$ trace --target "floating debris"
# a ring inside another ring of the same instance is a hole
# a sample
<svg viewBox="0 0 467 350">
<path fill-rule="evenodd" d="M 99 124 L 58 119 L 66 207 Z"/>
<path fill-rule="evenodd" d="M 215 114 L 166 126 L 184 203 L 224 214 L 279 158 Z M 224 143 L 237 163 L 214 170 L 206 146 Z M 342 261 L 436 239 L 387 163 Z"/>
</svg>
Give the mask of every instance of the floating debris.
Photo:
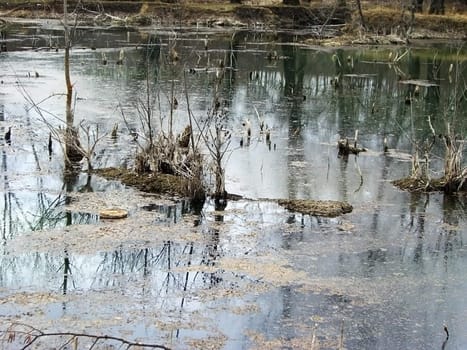
<svg viewBox="0 0 467 350">
<path fill-rule="evenodd" d="M 119 219 L 126 218 L 128 215 L 128 211 L 123 209 L 116 208 L 112 208 L 110 209 L 104 209 L 99 212 L 99 215 L 101 219 Z"/>
</svg>

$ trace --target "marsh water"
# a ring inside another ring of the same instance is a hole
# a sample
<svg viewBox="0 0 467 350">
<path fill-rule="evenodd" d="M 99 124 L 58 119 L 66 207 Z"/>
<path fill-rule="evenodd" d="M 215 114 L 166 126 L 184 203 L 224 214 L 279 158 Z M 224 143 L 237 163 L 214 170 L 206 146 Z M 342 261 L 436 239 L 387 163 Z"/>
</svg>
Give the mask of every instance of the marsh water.
<svg viewBox="0 0 467 350">
<path fill-rule="evenodd" d="M 226 191 L 244 196 L 218 211 L 208 199 L 201 211 L 193 211 L 183 199 L 169 199 L 144 194 L 94 175 L 64 176 L 64 163 L 60 145 L 53 140 L 51 155 L 48 150 L 49 129 L 62 127 L 65 113 L 62 31 L 56 23 L 23 24 L 8 31 L 6 52 L 0 52 L 0 128 L 2 136 L 11 126 L 11 141 L 1 138 L 2 168 L 0 295 L 2 331 L 17 321 L 48 332 L 67 331 L 112 335 L 140 342 L 162 344 L 173 349 L 198 348 L 246 349 L 255 348 L 334 348 L 363 349 L 462 349 L 467 346 L 467 292 L 466 199 L 464 195 L 412 194 L 396 189 L 390 181 L 409 175 L 414 140 L 432 139 L 430 123 L 439 135 L 446 132 L 446 120 L 451 120 L 460 139 L 465 138 L 467 128 L 466 99 L 457 91 L 465 88 L 467 52 L 457 43 L 434 43 L 421 48 L 391 47 L 326 48 L 303 44 L 302 33 L 278 33 L 190 28 L 173 30 L 144 28 L 140 30 L 80 28 L 74 33 L 71 60 L 75 120 L 103 136 L 94 151 L 93 167 L 130 166 L 144 137 L 140 113 L 150 87 L 157 131 L 168 127 L 171 90 L 179 103 L 173 114 L 175 132 L 179 134 L 188 123 L 188 102 L 195 118 L 202 121 L 213 104 L 213 94 L 221 60 L 226 69 L 220 92 L 220 102 L 227 116 L 224 127 L 232 136 L 226 164 Z M 337 218 L 312 217 L 287 211 L 271 200 L 280 198 L 345 200 L 354 206 L 353 212 Z M 346 158 L 338 157 L 336 143 L 342 137 L 353 138 L 358 129 L 358 143 L 368 151 Z M 431 176 L 440 176 L 443 163 L 442 139 L 436 139 L 430 159 Z M 100 220 L 98 213 L 104 207 L 127 208 L 130 217 L 121 221 Z M 172 46 L 180 57 L 175 64 L 168 64 L 168 52 Z M 270 144 L 260 129 L 261 120 L 270 132 Z M 115 123 L 119 124 L 117 138 L 109 137 Z M 251 124 L 251 138 L 247 141 L 244 124 Z M 2 347 L 14 346 L 2 338 Z M 385 138 L 390 151 L 383 152 Z M 417 79 L 419 87 L 406 82 Z M 451 334 L 446 342 L 445 325 Z"/>
</svg>

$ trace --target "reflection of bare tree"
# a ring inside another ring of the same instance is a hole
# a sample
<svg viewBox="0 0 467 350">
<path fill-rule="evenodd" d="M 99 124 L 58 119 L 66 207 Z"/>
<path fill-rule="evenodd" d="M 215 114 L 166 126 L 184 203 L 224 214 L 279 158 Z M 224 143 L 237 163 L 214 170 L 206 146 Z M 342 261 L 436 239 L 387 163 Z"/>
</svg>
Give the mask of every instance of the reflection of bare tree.
<svg viewBox="0 0 467 350">
<path fill-rule="evenodd" d="M 341 162 L 339 162 L 340 179 L 339 183 L 340 187 L 340 191 L 339 191 L 342 197 L 342 200 L 347 201 L 348 199 L 348 190 L 347 177 L 346 173 L 347 173 L 348 162 L 344 157 Z"/>
<path fill-rule="evenodd" d="M 427 62 L 426 66 L 427 68 L 427 77 L 428 81 L 433 82 L 438 85 L 426 87 L 426 93 L 425 97 L 426 105 L 426 109 L 425 113 L 428 115 L 435 116 L 439 114 L 441 115 L 440 110 L 440 93 L 441 95 L 440 86 L 441 60 L 435 57 Z"/>
<path fill-rule="evenodd" d="M 423 262 L 423 249 L 425 237 L 425 228 L 426 224 L 425 221 L 426 213 L 426 209 L 429 203 L 429 195 L 427 194 L 424 202 L 420 212 L 418 212 L 416 216 L 417 222 L 414 233 L 417 235 L 416 245 L 414 250 L 413 261 L 420 266 Z M 415 203 L 411 203 L 411 208 L 410 210 L 412 218 L 411 219 L 411 225 L 413 225 L 413 218 L 414 210 L 412 207 Z M 420 198 L 418 195 L 416 197 Z"/>
<path fill-rule="evenodd" d="M 414 55 L 412 51 L 409 50 L 407 55 L 408 61 L 408 78 L 411 79 L 419 79 L 420 75 L 420 58 L 418 55 Z M 406 94 L 405 99 L 406 103 L 409 104 L 414 100 L 415 96 L 415 90 L 416 86 L 413 84 L 407 84 Z"/>
<path fill-rule="evenodd" d="M 79 192 L 94 192 L 94 190 L 92 186 L 92 174 L 88 172 L 85 185 L 82 186 L 79 190 Z"/>
<path fill-rule="evenodd" d="M 383 203 L 384 197 L 384 192 L 385 184 L 387 180 L 389 172 L 389 168 L 391 160 L 387 157 L 384 157 L 383 165 L 381 169 L 382 169 L 381 180 L 379 183 L 376 196 L 376 203 Z M 379 227 L 379 219 L 381 212 L 381 208 L 377 207 L 374 211 L 372 218 L 371 232 L 380 232 Z"/>
<path fill-rule="evenodd" d="M 140 54 L 140 59 L 136 61 L 137 65 L 137 77 L 145 81 L 149 78 L 151 79 L 158 79 L 159 75 L 160 64 L 161 54 L 161 47 L 162 43 L 160 38 L 154 34 L 150 34 L 147 39 L 146 43 L 142 45 L 142 49 L 137 50 Z M 152 71 L 148 68 L 153 67 Z M 148 78 L 148 74 L 152 74 L 149 76 Z"/>
<path fill-rule="evenodd" d="M 293 38 L 291 35 L 281 34 L 283 61 L 283 68 L 284 80 L 283 93 L 285 98 L 290 104 L 290 111 L 288 111 L 288 130 L 289 128 L 288 145 L 289 149 L 294 150 L 302 148 L 303 144 L 303 135 L 301 131 L 303 127 L 303 103 L 304 99 L 303 90 L 304 77 L 306 64 L 306 56 L 304 51 L 291 44 Z M 289 175 L 289 194 L 290 198 L 296 198 L 299 190 L 296 186 L 300 184 L 295 177 Z M 292 163 L 296 162 L 300 162 L 304 160 L 304 154 L 291 151 L 287 158 L 289 169 Z"/>
<path fill-rule="evenodd" d="M 98 282 L 106 286 L 114 286 L 118 284 L 118 275 L 125 275 L 142 271 L 144 277 L 157 269 L 159 271 L 164 271 L 164 279 L 161 285 L 165 287 L 166 292 L 169 292 L 169 288 L 171 281 L 177 282 L 175 275 L 172 271 L 173 267 L 181 265 L 181 261 L 173 261 L 172 254 L 173 256 L 172 241 L 166 241 L 160 249 L 151 249 L 147 248 L 136 250 L 125 251 L 122 246 L 118 250 L 103 253 L 103 259 L 98 267 L 96 272 L 101 276 Z"/>
<path fill-rule="evenodd" d="M 210 240 L 206 245 L 202 253 L 202 258 L 200 264 L 207 266 L 215 266 L 218 259 L 220 255 L 219 250 L 219 230 L 214 228 L 210 228 L 208 232 Z M 204 273 L 204 280 L 210 288 L 218 284 L 224 279 L 220 276 L 220 272 L 216 271 L 211 273 Z"/>
<path fill-rule="evenodd" d="M 303 100 L 303 86 L 306 62 L 306 58 L 305 51 L 300 49 L 296 46 L 291 44 L 293 40 L 293 36 L 289 34 L 281 34 L 282 50 L 284 58 L 283 63 L 285 81 L 284 90 L 284 95 L 287 97 L 295 98 Z"/>
<path fill-rule="evenodd" d="M 442 252 L 444 261 L 447 264 L 450 254 L 452 253 L 454 247 L 463 247 L 462 235 L 459 235 L 459 224 L 463 224 L 460 218 L 465 218 L 466 207 L 460 198 L 444 195 L 443 198 L 443 224 L 444 226 L 439 235 L 436 244 L 437 251 Z"/>
<path fill-rule="evenodd" d="M 2 236 L 3 243 L 6 243 L 8 232 L 11 236 L 12 225 L 11 206 L 11 193 L 9 190 L 9 182 L 7 172 L 8 169 L 7 164 L 7 155 L 5 149 L 2 149 L 2 160 L 1 169 L 3 173 L 3 197 L 4 201 L 3 206 Z M 4 106 L 2 102 L 0 105 L 0 121 L 4 121 Z M 2 126 L 0 133 L 3 135 L 5 131 Z M 5 140 L 2 140 L 4 146 L 5 144 Z"/>
<path fill-rule="evenodd" d="M 241 46 L 245 40 L 249 32 L 239 31 L 233 34 L 229 43 L 229 48 L 228 50 L 229 54 L 227 58 L 227 64 L 228 70 L 226 70 L 225 83 L 225 89 L 227 94 L 226 99 L 226 103 L 230 102 L 235 93 L 236 79 L 237 72 L 238 54 L 240 51 Z"/>
<path fill-rule="evenodd" d="M 411 193 L 409 202 L 408 217 L 403 214 L 400 217 L 407 227 L 408 233 L 415 236 L 415 246 L 413 250 L 413 262 L 421 267 L 428 254 L 432 257 L 441 257 L 446 266 L 455 247 L 462 247 L 462 241 L 459 235 L 459 218 L 464 216 L 465 210 L 462 203 L 455 198 L 448 196 L 443 196 L 443 224 L 438 228 L 439 234 L 435 242 L 430 242 L 429 238 L 434 234 L 432 227 L 426 227 L 431 223 L 427 218 L 428 214 L 427 209 L 430 204 L 430 196 L 427 194 Z M 426 235 L 427 231 L 431 235 Z M 458 211 L 463 213 L 459 215 Z"/>
<path fill-rule="evenodd" d="M 192 266 L 214 266 L 219 256 L 219 231 L 210 229 L 208 234 L 210 239 L 206 244 L 204 249 L 191 242 L 182 245 L 169 241 L 164 242 L 159 248 L 147 248 L 135 250 L 126 250 L 122 247 L 112 252 L 103 252 L 103 258 L 97 269 L 93 287 L 115 287 L 120 285 L 122 276 L 134 276 L 140 273 L 142 277 L 152 276 L 152 280 L 155 285 L 151 289 L 162 301 L 169 297 L 173 298 L 174 293 L 180 292 L 180 309 L 184 308 L 187 292 L 200 286 L 200 281 L 207 287 L 211 288 L 222 281 L 221 272 L 201 272 L 192 270 Z M 197 278 L 202 275 L 202 280 Z"/>
<path fill-rule="evenodd" d="M 34 231 L 46 228 L 47 227 L 54 227 L 64 220 L 65 215 L 61 209 L 58 209 L 65 203 L 65 198 L 60 194 L 54 198 L 48 198 L 44 192 L 37 193 L 38 203 L 38 209 L 37 220 L 31 223 L 30 226 L 31 231 Z"/>
<path fill-rule="evenodd" d="M 63 223 L 66 218 L 65 214 L 61 208 L 65 202 L 65 196 L 59 194 L 55 197 L 51 197 L 42 191 L 38 192 L 36 197 L 37 199 L 33 213 L 28 209 L 24 208 L 25 203 L 13 192 L 9 190 L 9 182 L 7 174 L 6 156 L 3 152 L 2 157 L 2 168 L 5 173 L 3 178 L 4 184 L 4 193 L 2 239 L 10 238 L 22 231 L 35 231 L 55 227 Z M 75 216 L 81 221 L 88 221 L 93 219 L 90 214 L 76 215 Z"/>
<path fill-rule="evenodd" d="M 68 285 L 68 280 L 69 278 L 72 274 L 71 269 L 71 265 L 67 250 L 65 250 L 64 253 L 64 262 L 62 268 L 63 266 L 63 281 L 62 288 L 64 296 L 66 293 L 67 295 Z"/>
<path fill-rule="evenodd" d="M 1 168 L 4 174 L 3 179 L 4 184 L 3 193 L 4 202 L 3 207 L 3 216 L 2 235 L 2 239 L 5 243 L 7 238 L 8 232 L 11 236 L 12 226 L 12 220 L 11 201 L 11 197 L 12 193 L 9 190 L 9 182 L 7 172 L 7 158 L 5 150 L 2 150 L 2 166 Z"/>
</svg>

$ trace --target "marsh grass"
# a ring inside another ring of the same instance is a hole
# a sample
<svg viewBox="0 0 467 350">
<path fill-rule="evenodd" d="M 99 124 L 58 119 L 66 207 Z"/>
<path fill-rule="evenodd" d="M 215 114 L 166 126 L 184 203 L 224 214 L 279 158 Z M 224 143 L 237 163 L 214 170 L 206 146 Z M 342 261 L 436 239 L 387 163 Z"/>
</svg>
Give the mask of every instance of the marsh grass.
<svg viewBox="0 0 467 350">
<path fill-rule="evenodd" d="M 449 80 L 453 86 L 452 92 L 444 102 L 444 108 L 442 115 L 444 125 L 444 129 L 440 131 L 435 129 L 431 121 L 431 116 L 427 115 L 427 122 L 431 131 L 431 135 L 422 140 L 416 140 L 412 131 L 411 141 L 413 145 L 412 166 L 410 175 L 406 178 L 394 181 L 393 184 L 402 189 L 414 192 L 442 191 L 448 194 L 467 191 L 467 165 L 465 165 L 463 159 L 465 144 L 465 135 L 459 134 L 457 127 L 460 120 L 465 117 L 464 109 L 466 100 L 465 61 L 458 59 L 456 63 L 451 65 L 448 72 L 448 76 Z M 444 150 L 444 164 L 441 177 L 432 178 L 430 166 L 432 155 L 432 150 L 434 143 L 442 142 Z"/>
<path fill-rule="evenodd" d="M 408 10 L 395 7 L 395 6 L 370 6 L 367 4 L 363 9 L 363 13 L 368 30 L 371 32 L 386 34 L 400 30 L 409 25 L 410 19 L 410 14 Z M 445 15 L 439 15 L 420 13 L 415 14 L 413 26 L 416 29 L 436 31 L 465 33 L 465 29 L 467 26 L 467 15 L 464 11 L 460 12 L 448 9 Z"/>
</svg>

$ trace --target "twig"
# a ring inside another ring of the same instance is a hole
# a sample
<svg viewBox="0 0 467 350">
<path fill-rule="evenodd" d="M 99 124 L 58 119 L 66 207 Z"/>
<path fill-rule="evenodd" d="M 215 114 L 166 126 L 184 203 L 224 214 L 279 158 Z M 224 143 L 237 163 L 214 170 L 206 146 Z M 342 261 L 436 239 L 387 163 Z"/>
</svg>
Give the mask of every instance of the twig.
<svg viewBox="0 0 467 350">
<path fill-rule="evenodd" d="M 99 340 L 110 340 L 119 342 L 123 345 L 127 345 L 127 349 L 134 347 L 141 347 L 145 348 L 171 350 L 170 348 L 163 345 L 148 343 L 133 342 L 120 337 L 105 335 L 97 335 L 74 332 L 49 332 L 51 333 L 44 332 L 39 329 L 29 325 L 20 323 L 12 323 L 5 332 L 6 333 L 13 334 L 13 340 L 15 334 L 25 336 L 25 345 L 19 349 L 24 350 L 30 348 L 35 342 L 41 338 L 54 337 L 61 337 L 65 336 L 72 337 L 59 347 L 62 348 L 79 338 L 85 338 L 94 339 L 93 343 L 89 349 L 92 349 Z M 16 326 L 24 327 L 30 330 L 14 330 Z"/>
<path fill-rule="evenodd" d="M 187 106 L 188 115 L 190 128 L 191 128 L 191 135 L 190 135 L 192 147 L 193 155 L 195 152 L 195 148 L 196 148 L 194 140 L 193 126 L 192 117 L 191 111 L 189 98 L 188 93 L 187 83 L 186 72 L 184 68 L 184 87 L 185 95 Z"/>
<path fill-rule="evenodd" d="M 310 349 L 310 350 L 314 350 L 315 343 L 316 339 L 316 330 L 318 325 L 316 324 L 313 326 L 312 335 Z"/>
<path fill-rule="evenodd" d="M 342 350 L 344 349 L 344 320 L 342 320 L 341 323 L 341 330 L 340 335 L 339 348 L 337 349 Z"/>
<path fill-rule="evenodd" d="M 446 332 L 446 337 L 442 344 L 441 350 L 444 350 L 446 346 L 447 342 L 449 338 L 449 332 L 447 326 L 448 325 L 444 325 L 443 327 L 445 334 Z"/>
</svg>

